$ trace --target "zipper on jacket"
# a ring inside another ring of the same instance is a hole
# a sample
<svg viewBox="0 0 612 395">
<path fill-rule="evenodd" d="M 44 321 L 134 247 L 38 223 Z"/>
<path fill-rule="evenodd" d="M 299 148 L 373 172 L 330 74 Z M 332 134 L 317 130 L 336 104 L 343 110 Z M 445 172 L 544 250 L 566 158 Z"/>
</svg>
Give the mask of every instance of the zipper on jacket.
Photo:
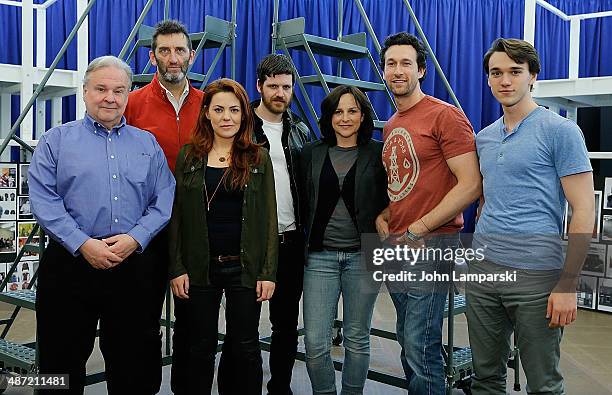
<svg viewBox="0 0 612 395">
<path fill-rule="evenodd" d="M 181 147 L 180 130 L 180 117 L 177 113 L 176 117 L 177 131 L 178 149 L 179 147 L 179 151 Z"/>
</svg>

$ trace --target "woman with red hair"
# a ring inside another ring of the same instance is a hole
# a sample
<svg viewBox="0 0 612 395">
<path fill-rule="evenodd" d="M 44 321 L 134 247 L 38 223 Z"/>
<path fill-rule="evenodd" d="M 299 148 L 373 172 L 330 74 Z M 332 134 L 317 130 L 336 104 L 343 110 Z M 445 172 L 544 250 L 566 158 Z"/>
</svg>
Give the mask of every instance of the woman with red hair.
<svg viewBox="0 0 612 395">
<path fill-rule="evenodd" d="M 233 387 L 242 394 L 261 393 L 262 383 L 262 363 L 258 331 L 261 303 L 273 296 L 278 251 L 276 206 L 272 164 L 267 151 L 252 142 L 253 119 L 246 92 L 240 84 L 230 79 L 219 79 L 207 86 L 198 121 L 190 144 L 183 147 L 179 153 L 175 172 L 177 188 L 170 228 L 171 236 L 170 284 L 175 298 L 175 319 L 172 376 L 172 389 L 175 394 L 209 394 L 212 386 L 218 332 L 217 323 L 222 294 L 226 295 L 226 342 L 224 352 L 234 365 L 228 375 Z"/>
</svg>

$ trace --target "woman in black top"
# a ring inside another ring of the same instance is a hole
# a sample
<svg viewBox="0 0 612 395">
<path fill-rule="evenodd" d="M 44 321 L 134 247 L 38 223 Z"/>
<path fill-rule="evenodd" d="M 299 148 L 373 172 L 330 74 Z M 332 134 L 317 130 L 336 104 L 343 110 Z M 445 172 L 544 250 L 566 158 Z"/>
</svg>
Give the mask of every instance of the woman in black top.
<svg viewBox="0 0 612 395">
<path fill-rule="evenodd" d="M 175 322 L 172 376 L 172 389 L 175 394 L 209 394 L 211 390 L 217 344 L 217 324 L 222 293 L 226 295 L 226 341 L 223 348 L 224 366 L 229 367 L 223 376 L 228 382 L 219 383 L 220 393 L 260 394 L 262 386 L 262 364 L 258 330 L 261 302 L 271 298 L 275 287 L 278 242 L 276 208 L 272 165 L 267 151 L 252 142 L 253 119 L 247 95 L 242 86 L 233 80 L 222 79 L 212 82 L 205 90 L 205 96 L 191 143 L 183 147 L 178 155 L 175 173 L 177 189 L 170 227 L 171 253 L 170 282 L 175 298 Z"/>
<path fill-rule="evenodd" d="M 336 393 L 334 369 L 330 355 L 330 343 L 333 320 L 335 319 L 340 293 L 343 301 L 343 329 L 345 353 L 342 378 L 342 394 L 358 394 L 363 392 L 369 364 L 369 331 L 378 288 L 362 261 L 361 238 L 362 233 L 376 234 L 374 219 L 388 204 L 386 193 L 387 179 L 381 160 L 382 144 L 371 139 L 373 127 L 372 112 L 368 99 L 359 89 L 347 86 L 338 86 L 322 101 L 320 125 L 322 140 L 306 146 L 302 154 L 302 169 L 305 181 L 308 256 L 304 276 L 304 314 L 306 363 L 314 394 Z"/>
</svg>

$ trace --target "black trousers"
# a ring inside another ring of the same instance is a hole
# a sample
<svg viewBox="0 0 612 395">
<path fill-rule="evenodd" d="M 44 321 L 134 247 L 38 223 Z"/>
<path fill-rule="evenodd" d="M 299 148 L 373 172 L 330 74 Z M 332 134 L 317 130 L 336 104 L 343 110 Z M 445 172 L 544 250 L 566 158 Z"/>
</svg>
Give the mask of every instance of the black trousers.
<svg viewBox="0 0 612 395">
<path fill-rule="evenodd" d="M 175 323 L 173 339 L 173 360 L 171 382 L 172 391 L 178 395 L 191 395 L 210 394 L 213 381 L 218 332 L 218 318 L 222 295 L 225 291 L 226 302 L 225 313 L 227 333 L 224 350 L 234 363 L 230 369 L 222 362 L 219 368 L 219 376 L 223 369 L 226 382 L 219 382 L 219 393 L 237 394 L 260 394 L 263 380 L 261 352 L 259 345 L 259 334 L 258 330 L 261 306 L 257 301 L 255 289 L 241 286 L 240 267 L 228 271 L 221 269 L 218 264 L 211 263 L 210 279 L 211 285 L 204 287 L 191 286 L 189 290 L 189 299 L 175 299 Z"/>
<path fill-rule="evenodd" d="M 268 393 L 272 395 L 279 394 L 292 394 L 290 386 L 295 358 L 297 353 L 299 305 L 303 289 L 304 255 L 304 237 L 300 232 L 296 231 L 287 232 L 283 242 L 279 246 L 279 258 L 274 295 L 269 302 L 270 318 L 272 332 L 269 359 L 271 378 L 267 385 Z M 232 362 L 232 354 L 226 351 L 226 343 L 224 343 L 221 358 L 218 380 L 220 394 L 225 395 L 240 394 L 232 385 L 232 379 L 226 376 L 226 372 L 230 372 L 235 368 Z M 231 344 L 226 337 L 227 344 Z"/>
<path fill-rule="evenodd" d="M 115 268 L 104 270 L 94 269 L 82 256 L 74 257 L 55 241 L 51 241 L 41 260 L 37 288 L 36 310 L 37 324 L 37 337 L 40 373 L 70 374 L 70 391 L 40 391 L 39 394 L 82 394 L 84 390 L 85 366 L 94 346 L 98 321 L 100 325 L 100 346 L 105 362 L 108 394 L 154 394 L 158 392 L 161 382 L 161 339 L 159 329 L 160 301 L 166 282 L 165 268 L 150 247 L 141 254 L 134 253 Z"/>
<path fill-rule="evenodd" d="M 293 368 L 297 351 L 298 341 L 298 328 L 299 304 L 303 289 L 304 261 L 304 236 L 296 230 L 279 246 L 279 257 L 277 273 L 277 281 L 274 293 L 269 303 L 271 328 L 272 332 L 269 359 L 271 378 L 267 385 L 268 393 L 272 395 L 281 394 L 292 394 L 290 386 Z"/>
</svg>

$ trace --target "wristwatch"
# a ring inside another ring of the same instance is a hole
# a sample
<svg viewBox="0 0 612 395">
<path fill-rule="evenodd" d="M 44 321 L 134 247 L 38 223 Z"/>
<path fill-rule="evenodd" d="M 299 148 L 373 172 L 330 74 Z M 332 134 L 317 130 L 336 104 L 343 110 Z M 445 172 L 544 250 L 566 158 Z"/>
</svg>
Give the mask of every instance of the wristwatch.
<svg viewBox="0 0 612 395">
<path fill-rule="evenodd" d="M 409 239 L 413 241 L 418 241 L 424 238 L 421 236 L 419 236 L 413 233 L 409 230 L 408 229 L 405 233 L 405 236 Z"/>
</svg>

